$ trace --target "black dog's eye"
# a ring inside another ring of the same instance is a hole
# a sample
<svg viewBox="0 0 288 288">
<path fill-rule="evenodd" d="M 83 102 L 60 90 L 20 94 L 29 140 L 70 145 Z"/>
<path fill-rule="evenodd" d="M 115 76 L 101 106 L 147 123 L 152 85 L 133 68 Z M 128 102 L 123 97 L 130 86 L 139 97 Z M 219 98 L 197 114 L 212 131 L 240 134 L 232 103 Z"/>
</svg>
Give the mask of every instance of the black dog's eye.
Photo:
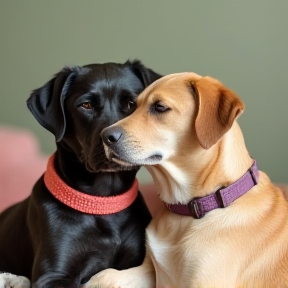
<svg viewBox="0 0 288 288">
<path fill-rule="evenodd" d="M 171 109 L 169 107 L 165 105 L 160 103 L 161 102 L 156 102 L 154 105 L 154 111 L 160 113 L 166 112 L 167 111 Z"/>
<path fill-rule="evenodd" d="M 136 104 L 134 101 L 128 101 L 127 106 L 127 110 L 131 110 L 135 108 Z"/>
<path fill-rule="evenodd" d="M 93 108 L 93 106 L 91 102 L 90 101 L 86 101 L 84 102 L 79 105 L 85 109 L 89 110 Z"/>
</svg>

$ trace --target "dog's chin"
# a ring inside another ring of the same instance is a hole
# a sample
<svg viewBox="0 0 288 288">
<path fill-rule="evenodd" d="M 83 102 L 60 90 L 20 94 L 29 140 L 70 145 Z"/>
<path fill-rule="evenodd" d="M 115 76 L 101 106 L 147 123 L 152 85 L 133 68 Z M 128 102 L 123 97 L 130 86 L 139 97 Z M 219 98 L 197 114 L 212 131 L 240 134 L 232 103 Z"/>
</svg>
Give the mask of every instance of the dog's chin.
<svg viewBox="0 0 288 288">
<path fill-rule="evenodd" d="M 120 163 L 109 161 L 108 159 L 106 160 L 98 163 L 94 163 L 88 162 L 90 161 L 85 162 L 85 166 L 88 171 L 92 173 L 115 173 L 123 171 L 139 170 L 140 168 L 140 166 L 134 165 L 125 166 L 127 165 L 121 165 Z"/>
<path fill-rule="evenodd" d="M 160 163 L 163 157 L 159 154 L 155 154 L 146 158 L 142 159 L 137 159 L 129 158 L 127 159 L 123 158 L 120 156 L 113 153 L 110 156 L 111 161 L 112 161 L 119 164 L 120 165 L 127 167 L 143 166 L 148 165 L 155 165 Z"/>
<path fill-rule="evenodd" d="M 159 153 L 155 153 L 148 157 L 141 159 L 133 158 L 132 155 L 126 156 L 120 155 L 114 151 L 110 149 L 107 145 L 104 145 L 104 148 L 106 156 L 108 160 L 128 169 L 132 169 L 136 167 L 139 169 L 140 166 L 149 165 L 155 165 L 160 163 L 163 158 L 163 156 Z"/>
</svg>

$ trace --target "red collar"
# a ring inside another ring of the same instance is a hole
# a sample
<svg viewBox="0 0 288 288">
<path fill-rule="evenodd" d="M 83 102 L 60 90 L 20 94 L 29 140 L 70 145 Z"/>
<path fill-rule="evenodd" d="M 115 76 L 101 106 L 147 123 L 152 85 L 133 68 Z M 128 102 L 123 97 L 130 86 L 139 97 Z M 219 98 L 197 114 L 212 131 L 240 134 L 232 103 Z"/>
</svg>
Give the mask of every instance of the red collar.
<svg viewBox="0 0 288 288">
<path fill-rule="evenodd" d="M 119 212 L 125 209 L 131 205 L 137 197 L 138 193 L 138 182 L 136 178 L 131 188 L 126 192 L 122 194 L 117 196 L 103 197 L 88 195 L 74 189 L 65 184 L 63 180 L 58 176 L 56 171 L 54 167 L 54 163 L 55 153 L 49 159 L 47 165 L 47 169 L 44 175 L 44 181 L 47 188 L 55 198 L 56 198 L 61 202 L 70 207 L 81 212 L 90 214 L 101 215 L 111 214 Z"/>
</svg>

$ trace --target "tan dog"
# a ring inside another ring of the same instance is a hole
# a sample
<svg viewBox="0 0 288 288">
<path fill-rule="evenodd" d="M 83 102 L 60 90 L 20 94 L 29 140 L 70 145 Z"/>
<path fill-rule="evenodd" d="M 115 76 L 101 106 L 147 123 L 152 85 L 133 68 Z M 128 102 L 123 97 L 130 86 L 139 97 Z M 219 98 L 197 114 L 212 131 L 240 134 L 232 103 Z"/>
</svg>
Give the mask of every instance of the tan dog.
<svg viewBox="0 0 288 288">
<path fill-rule="evenodd" d="M 258 184 L 226 207 L 212 210 L 200 219 L 174 213 L 165 207 L 152 221 L 147 229 L 147 250 L 145 262 L 139 267 L 121 271 L 110 269 L 102 271 L 91 279 L 85 287 L 93 287 L 97 283 L 104 288 L 154 288 L 175 287 L 179 288 L 244 287 L 256 288 L 260 287 L 275 288 L 288 287 L 288 203 L 284 198 L 281 191 L 272 184 L 267 175 L 259 171 Z M 146 165 L 160 191 L 160 197 L 166 204 L 189 203 L 192 198 L 210 195 L 222 186 L 228 186 L 234 183 L 246 173 L 253 163 L 246 148 L 241 130 L 235 120 L 243 111 L 244 105 L 236 95 L 215 79 L 208 77 L 202 77 L 193 73 L 180 73 L 166 76 L 151 85 L 138 98 L 138 108 L 132 115 L 103 130 L 102 137 L 106 147 L 106 154 L 111 160 L 126 165 Z"/>
</svg>

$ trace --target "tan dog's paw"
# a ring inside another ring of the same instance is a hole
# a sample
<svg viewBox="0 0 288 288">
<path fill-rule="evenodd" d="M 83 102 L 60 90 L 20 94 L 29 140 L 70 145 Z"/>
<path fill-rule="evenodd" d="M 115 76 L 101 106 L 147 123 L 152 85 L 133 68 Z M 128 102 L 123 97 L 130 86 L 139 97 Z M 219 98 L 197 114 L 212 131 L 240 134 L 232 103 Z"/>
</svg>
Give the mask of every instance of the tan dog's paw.
<svg viewBox="0 0 288 288">
<path fill-rule="evenodd" d="M 30 282 L 26 277 L 22 276 L 18 276 L 13 274 L 7 273 L 1 273 L 0 276 L 0 288 L 30 288 Z"/>
<path fill-rule="evenodd" d="M 128 273 L 126 272 L 130 270 L 124 270 L 120 271 L 113 269 L 106 269 L 93 276 L 84 286 L 83 288 L 142 288 L 141 284 L 139 283 L 139 279 L 136 279 L 133 275 L 133 273 Z"/>
</svg>

